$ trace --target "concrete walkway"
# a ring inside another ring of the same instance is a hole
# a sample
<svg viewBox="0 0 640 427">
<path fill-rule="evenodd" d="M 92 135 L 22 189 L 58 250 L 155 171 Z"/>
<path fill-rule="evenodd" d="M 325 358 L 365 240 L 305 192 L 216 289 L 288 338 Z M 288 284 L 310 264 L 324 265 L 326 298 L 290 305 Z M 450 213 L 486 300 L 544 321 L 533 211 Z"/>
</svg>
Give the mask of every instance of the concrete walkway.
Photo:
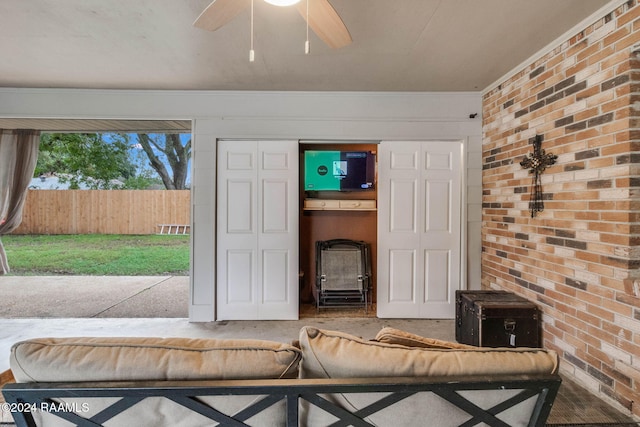
<svg viewBox="0 0 640 427">
<path fill-rule="evenodd" d="M 0 319 L 17 318 L 188 318 L 189 276 L 0 276 Z"/>
</svg>

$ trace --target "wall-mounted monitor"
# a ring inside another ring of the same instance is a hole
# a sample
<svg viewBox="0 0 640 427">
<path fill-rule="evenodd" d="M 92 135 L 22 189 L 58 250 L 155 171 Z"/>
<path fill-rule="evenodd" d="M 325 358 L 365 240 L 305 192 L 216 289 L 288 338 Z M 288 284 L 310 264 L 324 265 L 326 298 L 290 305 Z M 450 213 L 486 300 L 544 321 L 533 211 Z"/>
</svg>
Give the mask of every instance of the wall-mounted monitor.
<svg viewBox="0 0 640 427">
<path fill-rule="evenodd" d="M 339 151 L 309 150 L 304 152 L 304 191 L 360 191 L 371 190 L 375 188 L 375 154 L 369 151 Z"/>
</svg>

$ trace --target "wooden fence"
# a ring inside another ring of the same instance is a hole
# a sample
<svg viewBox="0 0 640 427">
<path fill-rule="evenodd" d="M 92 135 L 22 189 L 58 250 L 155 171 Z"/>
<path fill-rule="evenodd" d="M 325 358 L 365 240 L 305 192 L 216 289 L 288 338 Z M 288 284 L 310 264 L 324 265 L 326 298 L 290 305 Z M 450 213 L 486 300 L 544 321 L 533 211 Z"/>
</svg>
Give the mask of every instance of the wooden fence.
<svg viewBox="0 0 640 427">
<path fill-rule="evenodd" d="M 12 234 L 157 234 L 160 230 L 159 224 L 175 224 L 186 225 L 190 224 L 190 190 L 169 191 L 165 190 L 29 190 L 23 213 L 23 222 Z"/>
</svg>

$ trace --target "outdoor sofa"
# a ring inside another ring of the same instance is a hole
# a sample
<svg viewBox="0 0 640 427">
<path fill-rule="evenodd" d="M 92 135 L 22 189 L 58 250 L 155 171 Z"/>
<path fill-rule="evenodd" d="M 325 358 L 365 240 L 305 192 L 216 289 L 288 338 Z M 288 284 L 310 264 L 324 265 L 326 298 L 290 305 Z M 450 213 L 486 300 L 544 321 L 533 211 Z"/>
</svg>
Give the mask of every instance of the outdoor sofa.
<svg viewBox="0 0 640 427">
<path fill-rule="evenodd" d="M 17 383 L 5 385 L 2 391 L 18 426 L 195 426 L 223 425 L 228 426 L 439 426 L 544 426 L 560 384 L 557 353 L 540 349 L 499 349 L 479 348 L 422 337 L 392 328 L 383 328 L 371 342 L 342 332 L 303 327 L 293 345 L 261 340 L 236 340 L 164 338 L 41 338 L 16 343 L 11 350 L 11 370 Z"/>
</svg>

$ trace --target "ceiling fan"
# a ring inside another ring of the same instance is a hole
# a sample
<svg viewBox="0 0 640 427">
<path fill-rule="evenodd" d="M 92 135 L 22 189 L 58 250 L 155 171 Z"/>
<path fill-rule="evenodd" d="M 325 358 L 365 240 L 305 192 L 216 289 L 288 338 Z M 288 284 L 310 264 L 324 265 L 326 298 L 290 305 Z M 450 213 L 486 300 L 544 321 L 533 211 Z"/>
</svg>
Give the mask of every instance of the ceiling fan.
<svg viewBox="0 0 640 427">
<path fill-rule="evenodd" d="M 291 5 L 296 4 L 298 10 L 310 27 L 322 41 L 332 48 L 340 48 L 352 43 L 351 36 L 342 20 L 328 0 L 265 0 L 266 2 L 277 5 Z M 210 31 L 215 31 L 235 18 L 238 14 L 251 5 L 251 0 L 213 0 L 193 23 L 195 27 Z"/>
</svg>

